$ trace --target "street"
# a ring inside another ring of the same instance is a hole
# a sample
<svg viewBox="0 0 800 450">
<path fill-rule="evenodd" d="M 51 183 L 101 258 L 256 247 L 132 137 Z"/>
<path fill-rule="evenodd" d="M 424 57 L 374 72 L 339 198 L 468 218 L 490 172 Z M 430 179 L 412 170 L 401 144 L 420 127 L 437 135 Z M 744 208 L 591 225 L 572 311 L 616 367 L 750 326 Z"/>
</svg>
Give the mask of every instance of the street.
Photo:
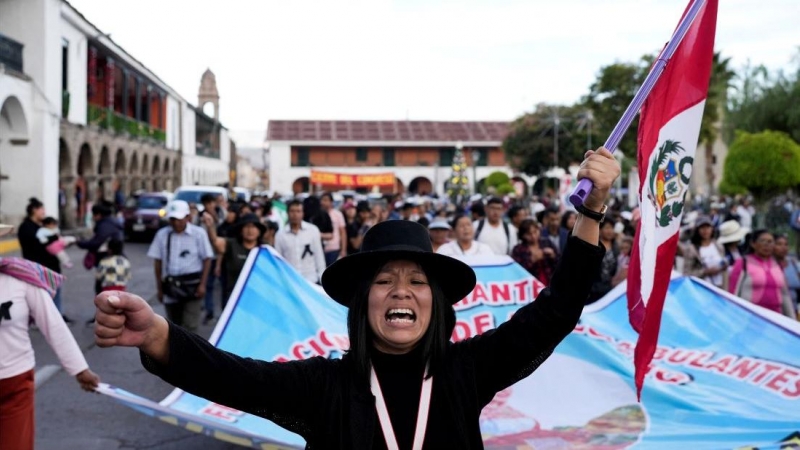
<svg viewBox="0 0 800 450">
<path fill-rule="evenodd" d="M 237 449 L 241 447 L 185 430 L 149 417 L 121 405 L 106 396 L 82 391 L 75 379 L 61 370 L 58 360 L 40 332 L 34 329 L 31 333 L 36 356 L 37 385 L 36 396 L 36 449 L 47 450 L 79 449 L 84 450 L 145 449 L 181 449 L 192 448 L 215 449 Z M 94 345 L 93 327 L 85 324 L 94 314 L 93 272 L 84 270 L 82 265 L 83 251 L 72 247 L 69 251 L 75 265 L 63 273 L 68 277 L 63 290 L 64 313 L 75 321 L 70 328 L 93 371 L 99 375 L 102 381 L 119 387 L 154 401 L 161 401 L 173 388 L 148 372 L 140 365 L 138 350 L 125 348 L 100 349 Z M 164 309 L 155 298 L 155 287 L 152 261 L 146 257 L 148 244 L 126 243 L 125 252 L 132 264 L 134 278 L 128 289 L 150 301 L 157 313 L 164 314 Z M 208 338 L 216 321 L 200 328 L 200 334 Z M 215 315 L 219 316 L 219 298 L 217 300 Z"/>
</svg>

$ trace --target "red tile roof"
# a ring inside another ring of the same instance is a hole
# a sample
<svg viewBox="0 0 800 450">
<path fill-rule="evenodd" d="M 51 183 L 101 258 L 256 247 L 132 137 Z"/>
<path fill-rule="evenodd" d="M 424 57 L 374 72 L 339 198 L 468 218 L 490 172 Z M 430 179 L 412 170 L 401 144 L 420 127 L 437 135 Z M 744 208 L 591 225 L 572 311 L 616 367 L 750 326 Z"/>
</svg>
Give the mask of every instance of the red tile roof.
<svg viewBox="0 0 800 450">
<path fill-rule="evenodd" d="M 272 120 L 268 122 L 267 140 L 273 141 L 408 141 L 429 142 L 433 141 L 500 142 L 508 135 L 510 122 L 447 122 L 425 121 L 314 121 Z"/>
</svg>

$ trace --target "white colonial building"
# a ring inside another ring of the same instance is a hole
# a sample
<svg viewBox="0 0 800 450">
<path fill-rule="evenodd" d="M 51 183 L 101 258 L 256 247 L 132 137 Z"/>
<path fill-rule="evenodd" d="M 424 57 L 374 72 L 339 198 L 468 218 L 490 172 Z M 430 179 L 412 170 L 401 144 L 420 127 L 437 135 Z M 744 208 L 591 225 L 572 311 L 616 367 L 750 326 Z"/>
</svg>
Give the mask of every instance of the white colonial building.
<svg viewBox="0 0 800 450">
<path fill-rule="evenodd" d="M 43 201 L 49 214 L 60 215 L 65 227 L 74 226 L 84 219 L 87 207 L 100 199 L 113 200 L 117 190 L 127 196 L 137 190 L 171 190 L 182 184 L 220 184 L 229 180 L 230 144 L 226 129 L 220 124 L 214 75 L 208 70 L 203 76 L 199 97 L 200 109 L 194 106 L 91 23 L 65 0 L 1 0 L 0 5 L 0 221 L 16 223 L 23 217 L 28 198 L 36 197 Z M 204 114 L 204 103 L 213 104 L 213 114 Z"/>
</svg>

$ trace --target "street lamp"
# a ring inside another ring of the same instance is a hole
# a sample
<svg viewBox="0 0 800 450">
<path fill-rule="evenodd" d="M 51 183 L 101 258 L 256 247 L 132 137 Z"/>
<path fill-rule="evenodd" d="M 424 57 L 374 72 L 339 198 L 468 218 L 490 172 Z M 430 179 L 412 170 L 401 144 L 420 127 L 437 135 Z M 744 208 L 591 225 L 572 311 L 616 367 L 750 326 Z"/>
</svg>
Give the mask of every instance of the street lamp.
<svg viewBox="0 0 800 450">
<path fill-rule="evenodd" d="M 477 173 L 477 169 L 478 161 L 481 155 L 480 151 L 476 148 L 474 148 L 471 155 L 472 159 L 474 189 L 473 194 L 478 193 L 478 181 L 476 173 Z"/>
</svg>

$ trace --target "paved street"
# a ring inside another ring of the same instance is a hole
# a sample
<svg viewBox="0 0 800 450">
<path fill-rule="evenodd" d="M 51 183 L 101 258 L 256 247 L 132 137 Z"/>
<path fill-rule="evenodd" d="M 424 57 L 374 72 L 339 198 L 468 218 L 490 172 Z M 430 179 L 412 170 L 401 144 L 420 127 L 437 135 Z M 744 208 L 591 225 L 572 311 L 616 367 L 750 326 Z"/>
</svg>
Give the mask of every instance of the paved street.
<svg viewBox="0 0 800 450">
<path fill-rule="evenodd" d="M 107 397 L 82 391 L 75 380 L 60 369 L 57 358 L 39 332 L 33 330 L 32 335 L 37 361 L 37 375 L 45 382 L 36 388 L 36 448 L 43 450 L 61 450 L 168 449 L 200 448 L 205 449 L 238 449 L 243 448 L 184 430 L 149 417 L 121 405 Z M 152 400 L 161 401 L 173 388 L 146 372 L 139 363 L 138 352 L 133 349 L 101 349 L 94 346 L 93 328 L 85 325 L 86 320 L 93 316 L 93 273 L 83 269 L 81 263 L 84 252 L 71 248 L 70 253 L 76 266 L 65 272 L 67 279 L 64 292 L 64 312 L 75 321 L 71 328 L 91 367 L 105 382 L 115 385 Z M 155 288 L 152 262 L 146 257 L 147 245 L 127 243 L 126 252 L 132 262 L 134 280 L 129 290 L 151 301 L 157 313 L 163 314 L 163 308 L 155 299 Z M 207 337 L 212 332 L 213 323 L 201 328 L 201 334 Z M 50 377 L 45 376 L 58 367 L 58 371 Z"/>
</svg>

